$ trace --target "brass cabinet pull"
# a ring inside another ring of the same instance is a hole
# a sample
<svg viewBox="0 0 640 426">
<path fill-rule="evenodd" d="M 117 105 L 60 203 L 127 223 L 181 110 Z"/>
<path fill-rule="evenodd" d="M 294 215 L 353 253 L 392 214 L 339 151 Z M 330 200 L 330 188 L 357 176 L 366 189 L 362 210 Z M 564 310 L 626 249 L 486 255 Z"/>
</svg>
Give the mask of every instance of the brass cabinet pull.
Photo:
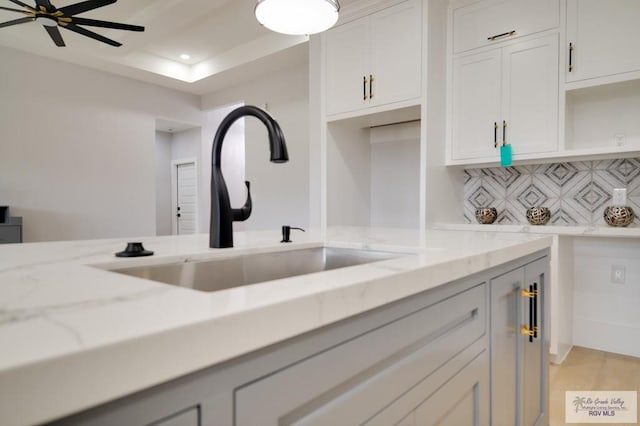
<svg viewBox="0 0 640 426">
<path fill-rule="evenodd" d="M 520 334 L 523 335 L 535 338 L 537 337 L 537 333 L 540 331 L 538 327 L 534 327 L 530 328 L 531 327 L 527 324 L 528 325 L 523 325 L 520 330 Z"/>
<path fill-rule="evenodd" d="M 529 326 L 528 323 L 527 325 L 523 325 L 520 330 L 520 334 L 523 335 L 527 336 L 532 337 L 534 332 Z"/>
<path fill-rule="evenodd" d="M 497 132 L 498 126 L 497 122 L 494 122 L 494 148 L 497 148 L 498 144 L 497 139 Z"/>
<path fill-rule="evenodd" d="M 495 39 L 501 38 L 507 36 L 512 36 L 516 34 L 516 30 L 512 30 L 501 34 L 491 36 L 487 38 L 487 40 L 492 41 L 497 40 Z"/>
<path fill-rule="evenodd" d="M 502 144 L 503 146 L 507 144 L 506 137 L 506 130 L 507 124 L 505 120 L 503 120 L 502 133 Z"/>
<path fill-rule="evenodd" d="M 369 83 L 369 97 L 371 100 L 374 96 L 372 86 L 373 86 L 374 78 L 372 74 L 370 74 Z"/>
<path fill-rule="evenodd" d="M 366 100 L 368 99 L 367 95 L 367 91 L 366 89 L 368 81 L 367 77 L 365 76 L 363 76 L 363 99 Z"/>
<path fill-rule="evenodd" d="M 520 330 L 521 335 L 529 336 L 529 342 L 533 342 L 533 338 L 538 338 L 538 333 L 540 329 L 538 325 L 538 318 L 537 311 L 539 290 L 536 282 L 535 282 L 527 288 L 521 288 L 520 295 L 528 299 L 529 317 L 529 323 L 522 326 Z"/>
<path fill-rule="evenodd" d="M 573 49 L 574 51 L 573 43 L 569 43 L 569 62 L 568 71 L 571 72 L 572 72 L 573 68 L 572 59 Z"/>
<path fill-rule="evenodd" d="M 535 294 L 532 288 L 532 286 L 531 285 L 529 289 L 525 288 L 522 288 L 521 291 L 521 296 L 527 298 L 533 299 L 535 296 Z"/>
<path fill-rule="evenodd" d="M 538 291 L 537 284 L 535 281 L 532 286 L 532 288 L 534 295 L 532 306 L 533 314 L 533 322 L 532 320 L 533 326 L 533 338 L 537 338 L 538 336 L 538 324 L 537 311 Z"/>
</svg>

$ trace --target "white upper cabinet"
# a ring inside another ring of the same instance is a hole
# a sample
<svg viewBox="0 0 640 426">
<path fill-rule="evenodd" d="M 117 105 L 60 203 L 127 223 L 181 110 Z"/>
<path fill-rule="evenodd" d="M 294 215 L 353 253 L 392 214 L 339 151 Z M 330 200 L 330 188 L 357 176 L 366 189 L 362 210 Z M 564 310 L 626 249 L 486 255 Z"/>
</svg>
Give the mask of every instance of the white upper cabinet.
<svg viewBox="0 0 640 426">
<path fill-rule="evenodd" d="M 491 51 L 457 58 L 453 64 L 453 87 L 452 104 L 453 108 L 452 127 L 452 159 L 483 158 L 495 158 L 499 141 L 498 128 L 501 115 L 501 92 L 502 72 L 501 49 L 495 49 Z"/>
<path fill-rule="evenodd" d="M 559 0 L 490 0 L 479 2 L 453 10 L 453 52 L 458 53 L 539 32 L 557 27 L 559 23 Z M 608 1 L 601 1 L 601 3 L 608 3 Z"/>
<path fill-rule="evenodd" d="M 558 147 L 558 107 L 559 103 L 558 62 L 558 38 L 556 34 L 514 44 L 504 48 L 502 58 L 503 65 L 502 118 L 507 127 L 503 132 L 503 142 L 512 144 L 513 155 L 556 151 Z"/>
<path fill-rule="evenodd" d="M 326 106 L 328 115 L 344 113 L 416 98 L 421 96 L 421 1 L 409 0 L 329 30 L 325 35 L 326 45 Z"/>
<path fill-rule="evenodd" d="M 450 142 L 451 158 L 453 162 L 460 160 L 498 161 L 498 147 L 505 143 L 511 144 L 514 156 L 558 150 L 558 34 L 546 36 L 508 44 L 504 47 L 467 55 L 460 55 L 453 60 L 452 92 L 451 97 Z"/>
<path fill-rule="evenodd" d="M 367 73 L 369 60 L 369 20 L 362 19 L 334 28 L 326 33 L 327 57 L 326 64 L 327 110 L 328 114 L 344 111 L 352 111 L 363 107 L 368 97 L 368 77 Z"/>
<path fill-rule="evenodd" d="M 567 42 L 569 51 L 567 55 L 566 82 L 572 82 L 601 77 L 617 75 L 640 70 L 640 7 L 640 0 L 567 0 Z"/>
</svg>

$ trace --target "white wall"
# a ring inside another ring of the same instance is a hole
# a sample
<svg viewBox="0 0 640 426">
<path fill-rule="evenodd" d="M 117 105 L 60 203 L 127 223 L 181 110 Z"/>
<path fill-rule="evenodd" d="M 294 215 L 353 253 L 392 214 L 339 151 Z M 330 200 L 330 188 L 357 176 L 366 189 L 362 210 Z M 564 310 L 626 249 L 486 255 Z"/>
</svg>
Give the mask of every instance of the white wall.
<svg viewBox="0 0 640 426">
<path fill-rule="evenodd" d="M 171 133 L 157 131 L 156 134 L 156 235 L 171 235 L 171 223 L 172 219 L 171 208 L 171 146 Z"/>
<path fill-rule="evenodd" d="M 249 117 L 245 121 L 245 169 L 246 179 L 250 181 L 253 200 L 253 214 L 244 224 L 245 229 L 278 229 L 285 224 L 296 226 L 308 227 L 310 214 L 309 207 L 309 116 L 308 63 L 303 63 L 298 66 L 246 83 L 204 96 L 202 102 L 203 110 L 210 110 L 220 106 L 243 101 L 248 105 L 254 105 L 262 107 L 267 103 L 269 112 L 281 126 L 286 140 L 290 159 L 288 163 L 274 164 L 269 161 L 269 148 L 266 129 L 258 120 Z M 225 175 L 228 185 L 230 179 Z"/>
<path fill-rule="evenodd" d="M 640 261 L 640 242 L 634 239 L 575 238 L 574 243 L 575 260 L 574 265 L 574 319 L 573 342 L 576 345 L 640 357 Z M 611 278 L 611 265 L 618 265 L 626 267 L 626 284 L 613 284 Z"/>
<path fill-rule="evenodd" d="M 80 67 L 0 47 L 2 66 L 0 113 L 0 201 L 11 206 L 12 215 L 24 217 L 24 241 L 32 241 L 154 235 L 156 231 L 155 117 L 199 124 L 201 117 L 199 97 Z"/>
<path fill-rule="evenodd" d="M 196 159 L 199 164 L 201 157 L 202 129 L 200 127 L 177 132 L 171 133 L 171 160 Z"/>
<path fill-rule="evenodd" d="M 419 228 L 420 208 L 420 121 L 373 128 L 370 132 L 371 142 L 371 226 L 378 227 Z"/>
<path fill-rule="evenodd" d="M 371 153 L 370 130 L 354 124 L 347 120 L 329 123 L 327 127 L 326 166 L 326 180 L 327 226 L 370 226 L 371 214 Z"/>
</svg>

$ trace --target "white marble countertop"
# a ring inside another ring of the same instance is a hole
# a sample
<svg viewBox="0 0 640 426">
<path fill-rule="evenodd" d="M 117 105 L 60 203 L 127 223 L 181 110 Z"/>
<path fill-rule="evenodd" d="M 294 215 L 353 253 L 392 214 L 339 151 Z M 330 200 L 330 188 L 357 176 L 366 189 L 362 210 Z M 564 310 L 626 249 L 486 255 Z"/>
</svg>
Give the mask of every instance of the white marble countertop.
<svg viewBox="0 0 640 426">
<path fill-rule="evenodd" d="M 221 250 L 208 248 L 208 235 L 179 236 L 0 245 L 0 423 L 4 426 L 35 424 L 65 416 L 198 370 L 399 299 L 549 247 L 552 237 L 530 234 L 433 230 L 420 235 L 416 231 L 360 228 L 335 228 L 322 235 L 318 232 L 294 233 L 292 244 L 279 244 L 280 231 L 235 234 L 235 248 Z M 210 293 L 206 293 L 109 272 L 110 268 L 225 256 L 248 252 L 258 252 L 318 246 L 324 245 L 408 252 L 412 255 L 369 264 L 284 279 Z M 156 254 L 147 258 L 123 259 L 114 257 L 114 253 L 123 249 L 127 241 L 141 241 Z"/>
<path fill-rule="evenodd" d="M 627 227 L 613 227 L 604 225 L 592 226 L 564 226 L 548 225 L 537 226 L 525 224 L 506 225 L 496 224 L 490 224 L 466 223 L 462 224 L 450 223 L 439 223 L 433 225 L 433 229 L 444 230 L 478 231 L 489 232 L 522 233 L 549 234 L 565 236 L 576 236 L 606 238 L 636 238 L 640 237 L 640 228 L 636 224 L 632 224 Z"/>
</svg>

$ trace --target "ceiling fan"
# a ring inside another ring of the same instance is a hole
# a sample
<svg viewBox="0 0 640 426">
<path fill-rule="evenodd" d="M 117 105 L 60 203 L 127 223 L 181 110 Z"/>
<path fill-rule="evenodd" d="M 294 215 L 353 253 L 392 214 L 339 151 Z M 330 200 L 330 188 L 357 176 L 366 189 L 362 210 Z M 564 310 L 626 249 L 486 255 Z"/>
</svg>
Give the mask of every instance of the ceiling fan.
<svg viewBox="0 0 640 426">
<path fill-rule="evenodd" d="M 0 28 L 35 21 L 41 23 L 57 47 L 66 46 L 58 27 L 66 29 L 116 47 L 121 46 L 122 44 L 82 27 L 80 25 L 132 31 L 144 31 L 144 27 L 140 26 L 76 17 L 75 15 L 115 3 L 118 0 L 89 0 L 62 7 L 58 9 L 48 0 L 35 0 L 35 8 L 19 0 L 8 0 L 11 2 L 22 7 L 22 9 L 11 8 L 0 6 L 0 10 L 4 10 L 21 13 L 28 16 L 18 19 L 0 23 Z"/>
</svg>

